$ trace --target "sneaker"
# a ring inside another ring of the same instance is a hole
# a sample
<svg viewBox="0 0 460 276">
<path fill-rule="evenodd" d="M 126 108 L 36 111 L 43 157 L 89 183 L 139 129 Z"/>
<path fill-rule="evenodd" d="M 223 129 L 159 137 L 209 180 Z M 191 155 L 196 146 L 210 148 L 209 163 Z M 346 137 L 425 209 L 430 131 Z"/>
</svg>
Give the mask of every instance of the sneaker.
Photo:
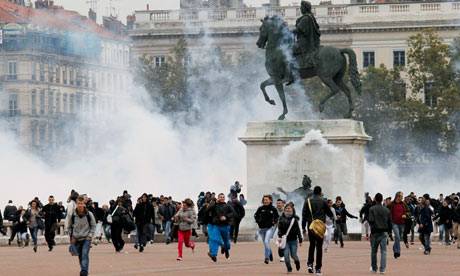
<svg viewBox="0 0 460 276">
<path fill-rule="evenodd" d="M 139 252 L 143 253 L 142 252 L 144 251 L 144 247 L 142 246 L 139 247 Z"/>
<path fill-rule="evenodd" d="M 210 257 L 213 262 L 216 262 L 217 260 L 216 256 L 212 256 L 210 252 L 208 252 L 208 256 Z"/>
<path fill-rule="evenodd" d="M 37 245 L 34 245 L 33 250 L 36 254 L 37 251 Z"/>
<path fill-rule="evenodd" d="M 12 240 L 8 240 L 8 245 L 11 246 L 11 244 Z"/>
<path fill-rule="evenodd" d="M 285 262 L 285 258 L 283 257 L 281 257 L 280 260 L 280 262 Z"/>
<path fill-rule="evenodd" d="M 308 265 L 307 271 L 309 271 L 307 272 L 313 274 L 314 273 L 313 266 L 312 265 Z"/>
<path fill-rule="evenodd" d="M 429 255 L 431 253 L 427 250 L 425 250 L 424 253 L 424 255 Z"/>
<path fill-rule="evenodd" d="M 315 275 L 319 276 L 322 275 L 321 269 L 316 269 L 315 274 Z"/>
<path fill-rule="evenodd" d="M 370 272 L 375 274 L 376 272 L 377 274 L 377 270 L 374 270 L 371 266 L 370 268 Z"/>
<path fill-rule="evenodd" d="M 381 274 L 385 274 L 385 271 L 380 271 L 379 273 Z"/>
<path fill-rule="evenodd" d="M 229 251 L 230 250 L 225 250 L 225 258 L 228 259 L 229 259 L 230 256 Z"/>
<path fill-rule="evenodd" d="M 269 264 L 269 259 L 267 258 L 265 258 L 264 262 L 265 264 Z"/>
<path fill-rule="evenodd" d="M 394 253 L 394 258 L 396 259 L 400 257 L 400 253 Z"/>
<path fill-rule="evenodd" d="M 182 261 L 182 257 L 177 257 L 176 260 L 178 261 Z"/>
<path fill-rule="evenodd" d="M 287 273 L 292 273 L 292 268 L 288 268 L 287 271 Z"/>
<path fill-rule="evenodd" d="M 138 248 L 138 244 L 135 244 L 134 247 L 137 251 Z"/>
<path fill-rule="evenodd" d="M 222 255 L 225 254 L 225 251 L 223 247 L 221 249 L 221 253 Z"/>
</svg>

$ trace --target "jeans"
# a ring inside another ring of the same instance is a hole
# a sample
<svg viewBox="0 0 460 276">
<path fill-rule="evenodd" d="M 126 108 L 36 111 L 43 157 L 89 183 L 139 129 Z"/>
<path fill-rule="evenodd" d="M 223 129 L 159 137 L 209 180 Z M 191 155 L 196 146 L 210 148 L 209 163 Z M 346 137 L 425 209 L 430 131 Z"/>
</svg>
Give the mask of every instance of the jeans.
<svg viewBox="0 0 460 276">
<path fill-rule="evenodd" d="M 153 224 L 149 223 L 144 226 L 144 232 L 146 239 L 147 242 L 152 241 L 154 240 L 155 230 L 155 226 Z"/>
<path fill-rule="evenodd" d="M 230 226 L 228 225 L 218 225 L 208 224 L 209 249 L 211 256 L 217 256 L 219 246 L 223 246 L 222 247 L 224 251 L 230 250 L 229 230 Z"/>
<path fill-rule="evenodd" d="M 450 233 L 449 229 L 446 224 L 443 224 L 439 225 L 439 239 L 447 244 L 450 242 Z"/>
<path fill-rule="evenodd" d="M 188 230 L 184 231 L 179 230 L 178 233 L 178 257 L 182 258 L 183 254 L 183 245 L 186 244 L 184 245 L 188 248 L 192 248 L 192 250 L 193 250 L 195 246 L 194 242 L 190 240 L 192 232 L 192 230 Z"/>
<path fill-rule="evenodd" d="M 167 220 L 169 221 L 162 221 L 162 225 L 164 233 L 165 238 L 169 241 L 170 239 L 171 241 L 171 236 L 170 238 L 171 232 L 171 222 L 172 224 L 171 220 Z"/>
<path fill-rule="evenodd" d="M 37 244 L 37 238 L 38 230 L 38 226 L 34 226 L 36 227 L 30 227 L 29 230 L 31 235 L 32 241 L 35 247 Z"/>
<path fill-rule="evenodd" d="M 313 266 L 314 260 L 315 248 L 316 250 L 316 265 L 315 269 L 321 269 L 322 265 L 322 258 L 323 250 L 322 246 L 324 241 L 313 233 L 310 229 L 308 229 L 308 233 L 309 241 L 310 242 L 308 255 L 307 266 Z"/>
<path fill-rule="evenodd" d="M 273 237 L 273 235 L 275 228 L 273 227 L 269 227 L 271 228 L 263 228 L 259 229 L 259 235 L 261 238 L 263 242 L 264 246 L 264 253 L 265 259 L 269 259 L 272 254 L 272 251 L 270 245 L 270 241 Z"/>
<path fill-rule="evenodd" d="M 286 247 L 284 248 L 284 252 L 285 262 L 286 266 L 289 271 L 293 269 L 292 268 L 290 261 L 290 257 L 292 257 L 296 263 L 300 262 L 299 258 L 297 254 L 298 243 L 297 240 L 293 240 L 291 241 L 287 241 L 286 243 Z"/>
<path fill-rule="evenodd" d="M 392 224 L 392 225 L 394 236 L 393 252 L 396 254 L 400 254 L 401 250 L 400 244 L 401 238 L 404 232 L 404 224 Z"/>
<path fill-rule="evenodd" d="M 80 275 L 88 275 L 89 269 L 89 254 L 91 242 L 88 240 L 83 240 L 81 241 L 77 241 L 75 245 L 77 247 L 78 253 L 79 261 L 81 269 Z"/>
<path fill-rule="evenodd" d="M 424 247 L 424 250 L 430 252 L 431 252 L 431 233 L 420 233 L 419 237 L 420 241 Z"/>
<path fill-rule="evenodd" d="M 106 239 L 108 240 L 106 241 L 110 241 L 111 239 L 111 225 L 109 224 L 105 224 L 107 225 L 103 225 L 104 234 Z"/>
<path fill-rule="evenodd" d="M 387 233 L 374 233 L 376 234 L 371 234 L 371 266 L 373 271 L 377 271 L 377 256 L 378 248 L 380 247 L 381 258 L 380 259 L 380 272 L 385 272 L 386 266 L 387 244 L 387 242 L 388 238 Z"/>
</svg>

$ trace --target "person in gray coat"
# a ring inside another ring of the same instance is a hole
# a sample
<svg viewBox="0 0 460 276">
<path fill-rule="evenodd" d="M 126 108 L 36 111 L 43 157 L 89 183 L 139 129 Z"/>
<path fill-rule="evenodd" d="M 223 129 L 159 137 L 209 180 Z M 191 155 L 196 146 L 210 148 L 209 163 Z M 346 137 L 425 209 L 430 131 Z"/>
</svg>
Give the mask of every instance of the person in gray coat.
<svg viewBox="0 0 460 276">
<path fill-rule="evenodd" d="M 185 242 L 185 246 L 191 248 L 193 252 L 195 247 L 194 242 L 190 240 L 192 232 L 192 229 L 197 220 L 197 216 L 195 211 L 193 201 L 187 197 L 182 203 L 182 208 L 178 211 L 174 217 L 174 221 L 178 223 L 179 230 L 178 231 L 178 255 L 177 260 L 182 261 L 183 245 Z"/>
<path fill-rule="evenodd" d="M 71 247 L 70 246 L 71 253 L 78 254 L 81 271 L 80 272 L 80 276 L 87 276 L 89 271 L 89 253 L 92 239 L 95 233 L 96 227 L 96 223 L 94 215 L 87 209 L 84 197 L 78 196 L 76 203 L 76 207 L 74 211 L 71 215 L 70 222 L 67 229 L 68 233 L 70 233 L 70 237 Z"/>
</svg>

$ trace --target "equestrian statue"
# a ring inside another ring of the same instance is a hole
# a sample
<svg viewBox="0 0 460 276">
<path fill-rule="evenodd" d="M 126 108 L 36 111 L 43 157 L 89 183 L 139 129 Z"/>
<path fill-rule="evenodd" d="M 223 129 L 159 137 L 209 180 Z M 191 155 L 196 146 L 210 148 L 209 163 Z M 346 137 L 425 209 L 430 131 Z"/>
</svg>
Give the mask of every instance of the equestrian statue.
<svg viewBox="0 0 460 276">
<path fill-rule="evenodd" d="M 284 84 L 289 85 L 299 79 L 306 79 L 318 76 L 324 84 L 330 88 L 330 92 L 320 101 L 319 110 L 323 112 L 325 103 L 332 97 L 341 91 L 347 96 L 349 107 L 348 113 L 344 118 L 351 118 L 353 110 L 353 103 L 350 90 L 343 80 L 347 70 L 347 59 L 344 55 L 348 55 L 348 69 L 351 83 L 357 93 L 361 94 L 361 83 L 357 65 L 355 52 L 350 48 L 339 49 L 332 46 L 320 46 L 320 31 L 319 26 L 312 12 L 311 2 L 301 1 L 301 8 L 302 16 L 296 20 L 295 30 L 290 31 L 285 21 L 279 16 L 265 17 L 262 21 L 259 38 L 256 45 L 267 52 L 265 65 L 269 78 L 261 83 L 260 87 L 267 102 L 275 106 L 275 101 L 270 98 L 265 90 L 267 86 L 274 85 L 283 104 L 283 112 L 277 120 L 284 120 L 288 112 L 284 89 Z"/>
</svg>

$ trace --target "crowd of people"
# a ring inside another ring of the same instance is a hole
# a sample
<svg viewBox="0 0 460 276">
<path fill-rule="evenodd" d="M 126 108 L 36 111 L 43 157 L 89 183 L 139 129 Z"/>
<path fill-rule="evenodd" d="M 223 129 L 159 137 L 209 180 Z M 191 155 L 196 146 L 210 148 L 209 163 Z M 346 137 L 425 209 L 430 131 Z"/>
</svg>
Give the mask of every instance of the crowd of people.
<svg viewBox="0 0 460 276">
<path fill-rule="evenodd" d="M 116 253 L 123 252 L 125 241 L 123 234 L 136 233 L 133 247 L 142 253 L 147 245 L 153 243 L 156 234 L 163 235 L 165 243 L 177 242 L 177 261 L 182 261 L 184 246 L 193 252 L 195 248 L 194 237 L 198 237 L 198 233 L 205 236 L 209 247 L 208 256 L 213 262 L 217 262 L 219 251 L 226 259 L 230 258 L 231 242 L 238 243 L 239 226 L 245 215 L 245 206 L 247 202 L 241 192 L 241 186 L 238 181 L 231 186 L 229 194 L 208 192 L 200 192 L 196 201 L 189 198 L 178 201 L 169 196 L 162 195 L 158 197 L 145 193 L 133 202 L 131 195 L 126 191 L 115 199 L 101 206 L 87 195 L 72 190 L 69 195 L 66 208 L 51 195 L 46 206 L 37 197 L 28 203 L 27 207 L 16 206 L 10 200 L 0 216 L 0 233 L 7 235 L 3 226 L 3 219 L 12 223 L 9 245 L 16 239 L 19 247 L 27 247 L 32 240 L 33 252 L 38 251 L 37 232 L 43 231 L 48 248 L 51 252 L 56 244 L 55 234 L 60 222 L 64 221 L 64 233 L 70 237 L 69 252 L 75 256 L 79 256 L 81 275 L 87 275 L 89 270 L 89 250 L 104 239 L 111 242 Z M 284 262 L 288 272 L 293 272 L 292 259 L 296 270 L 301 270 L 301 265 L 297 251 L 307 236 L 309 243 L 307 265 L 307 272 L 321 275 L 322 269 L 323 252 L 328 252 L 332 241 L 343 249 L 344 245 L 343 235 L 347 235 L 347 218 L 359 219 L 363 226 L 365 238 L 370 241 L 371 255 L 371 272 L 386 273 L 386 247 L 393 240 L 393 255 L 396 260 L 401 256 L 401 241 L 407 249 L 414 244 L 415 233 L 419 232 L 419 237 L 425 256 L 431 253 L 431 236 L 434 231 L 439 232 L 439 243 L 448 246 L 456 242 L 459 250 L 457 239 L 460 235 L 460 193 L 432 199 L 428 194 L 418 197 L 413 193 L 404 197 L 402 192 L 397 192 L 394 198 L 385 198 L 378 192 L 372 199 L 368 194 L 358 217 L 348 212 L 341 196 L 336 196 L 335 201 L 324 198 L 321 187 L 315 186 L 312 195 L 305 199 L 300 218 L 293 203 L 278 199 L 274 203 L 271 195 L 263 196 L 261 204 L 254 214 L 254 220 L 258 227 L 257 236 L 263 243 L 265 264 L 273 263 L 272 241 L 276 242 L 279 261 Z M 380 265 L 377 265 L 377 252 L 380 247 Z"/>
</svg>

